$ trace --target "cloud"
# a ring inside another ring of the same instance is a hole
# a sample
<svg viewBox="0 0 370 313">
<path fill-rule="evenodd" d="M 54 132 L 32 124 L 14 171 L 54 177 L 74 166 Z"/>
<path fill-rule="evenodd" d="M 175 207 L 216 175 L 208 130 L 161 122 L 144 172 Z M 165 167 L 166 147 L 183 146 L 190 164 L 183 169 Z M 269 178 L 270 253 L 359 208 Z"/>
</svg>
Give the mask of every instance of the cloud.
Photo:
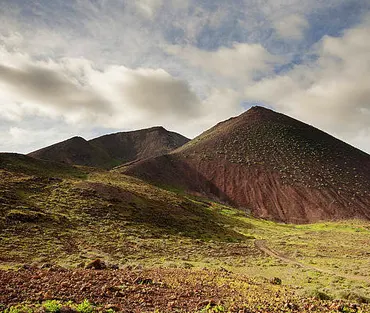
<svg viewBox="0 0 370 313">
<path fill-rule="evenodd" d="M 197 135 L 202 129 L 200 125 L 208 124 L 210 112 L 215 115 L 217 110 L 215 104 L 200 100 L 187 82 L 174 77 L 162 69 L 138 68 L 134 69 L 119 65 L 111 65 L 99 68 L 91 61 L 84 59 L 64 58 L 57 60 L 37 60 L 26 54 L 0 49 L 1 54 L 7 65 L 0 63 L 0 84 L 3 88 L 0 94 L 0 120 L 9 123 L 8 135 L 21 145 L 20 129 L 27 131 L 23 126 L 30 119 L 48 118 L 71 125 L 76 129 L 77 124 L 88 128 L 92 125 L 102 128 L 129 129 L 135 129 L 157 125 L 163 125 L 171 129 L 180 130 L 189 135 Z M 191 121 L 195 127 L 189 130 L 187 121 Z M 36 132 L 39 138 L 40 133 Z"/>
<path fill-rule="evenodd" d="M 72 121 L 84 120 L 88 116 L 95 115 L 99 116 L 98 120 L 109 122 L 111 116 L 115 114 L 125 114 L 128 118 L 130 113 L 141 118 L 165 117 L 169 119 L 183 117 L 193 117 L 197 115 L 200 103 L 197 97 L 186 82 L 175 78 L 162 69 L 147 69 L 143 68 L 133 69 L 122 66 L 112 65 L 98 70 L 93 63 L 84 59 L 72 59 L 64 58 L 58 61 L 35 61 L 28 57 L 23 57 L 22 61 L 14 57 L 12 62 L 15 66 L 0 65 L 0 83 L 6 91 L 8 98 L 17 103 L 26 103 L 30 106 L 35 107 L 45 114 L 63 114 Z M 8 115 L 13 115 L 11 110 L 7 110 Z M 18 110 L 24 108 L 18 106 Z M 12 59 L 10 54 L 7 58 Z"/>
<path fill-rule="evenodd" d="M 203 129 L 207 129 L 213 126 L 221 121 L 233 116 L 241 114 L 244 110 L 240 105 L 243 100 L 243 95 L 236 91 L 232 89 L 225 88 L 221 89 L 213 88 L 210 92 L 209 96 L 204 100 L 203 105 L 204 115 L 206 118 L 202 121 L 204 125 Z"/>
<path fill-rule="evenodd" d="M 109 94 L 115 108 L 115 114 L 100 122 L 102 126 L 119 128 L 123 125 L 130 129 L 135 129 L 157 125 L 162 125 L 192 138 L 221 120 L 233 115 L 240 113 L 242 109 L 240 105 L 241 99 L 240 93 L 230 89 L 225 89 L 212 88 L 203 99 L 199 98 L 186 81 L 175 78 L 162 69 L 149 69 L 145 68 L 131 69 L 121 66 L 113 66 L 98 74 L 102 77 L 91 77 L 95 81 L 100 81 L 99 89 L 102 94 Z"/>
<path fill-rule="evenodd" d="M 196 95 L 191 91 L 190 87 L 186 82 L 174 78 L 168 73 L 161 69 L 156 70 L 146 69 L 133 70 L 125 69 L 125 78 L 121 88 L 122 96 L 128 103 L 134 104 L 136 110 L 138 110 L 149 117 L 157 117 L 165 115 L 169 117 L 181 115 L 184 118 L 197 116 L 199 112 L 199 101 Z"/>
<path fill-rule="evenodd" d="M 285 74 L 266 79 L 246 88 L 245 94 L 248 99 L 256 101 L 264 101 L 277 109 L 317 126 L 354 144 L 361 143 L 361 147 L 370 152 L 370 65 L 370 41 L 365 38 L 369 38 L 370 30 L 369 23 L 365 22 L 357 27 L 347 30 L 339 37 L 326 36 L 318 44 L 315 52 L 317 56 L 316 60 L 296 66 Z"/>
<path fill-rule="evenodd" d="M 3 49 L 1 52 L 8 65 L 0 64 L 0 84 L 3 88 L 0 94 L 0 120 L 4 121 L 1 132 L 8 140 L 3 141 L 1 150 L 13 149 L 24 152 L 33 148 L 40 148 L 40 142 L 51 143 L 50 137 L 42 134 L 47 128 L 51 136 L 59 140 L 61 134 L 88 133 L 90 128 L 128 130 L 160 125 L 192 137 L 223 119 L 242 112 L 240 106 L 241 98 L 236 90 L 212 88 L 201 100 L 186 81 L 174 77 L 163 69 L 138 68 L 134 69 L 119 65 L 111 65 L 99 68 L 91 61 L 84 59 L 63 58 L 58 60 L 36 60 L 29 55 Z M 48 119 L 53 125 L 35 122 Z M 57 134 L 58 127 L 64 130 Z M 30 134 L 26 140 L 26 133 Z M 43 129 L 38 129 L 41 124 Z"/>
<path fill-rule="evenodd" d="M 265 75 L 272 71 L 274 66 L 281 58 L 271 55 L 261 44 L 256 44 L 234 43 L 231 48 L 222 47 L 215 51 L 207 51 L 189 46 L 185 47 L 177 46 L 171 46 L 167 48 L 167 52 L 180 58 L 185 60 L 194 67 L 200 67 L 209 72 L 230 78 L 237 78 L 245 81 L 251 80 L 262 73 Z"/>
<path fill-rule="evenodd" d="M 20 101 L 32 101 L 40 103 L 47 106 L 54 107 L 63 111 L 72 109 L 76 110 L 83 109 L 105 112 L 110 110 L 110 103 L 102 97 L 96 94 L 91 88 L 80 85 L 62 74 L 50 69 L 35 65 L 29 65 L 21 69 L 6 66 L 0 64 L 0 81 L 8 88 L 12 89 Z"/>
<path fill-rule="evenodd" d="M 26 145 L 8 133 L 11 126 L 32 133 L 35 147 L 39 148 L 42 141 L 49 142 L 37 128 L 41 121 L 52 120 L 53 126 L 46 124 L 45 128 L 53 129 L 53 137 L 59 140 L 58 131 L 66 136 L 70 134 L 92 134 L 91 126 L 112 131 L 135 129 L 155 125 L 162 125 L 190 136 L 195 135 L 223 119 L 239 113 L 242 108 L 240 104 L 247 99 L 268 102 L 277 109 L 294 115 L 364 147 L 368 130 L 366 107 L 360 104 L 367 101 L 365 86 L 367 82 L 366 57 L 366 47 L 359 47 L 359 38 L 367 38 L 366 33 L 351 34 L 351 40 L 336 36 L 344 29 L 353 26 L 370 8 L 365 2 L 341 0 L 314 1 L 308 0 L 257 0 L 205 1 L 185 0 L 89 1 L 81 0 L 67 1 L 0 1 L 0 123 L 6 135 L 13 139 L 12 150 Z M 299 65 L 292 64 L 311 59 L 313 53 L 319 58 Z M 348 114 L 348 123 L 341 120 L 337 123 L 336 118 Z M 322 38 L 315 51 L 310 46 Z M 346 103 L 353 101 L 352 113 Z M 277 69 L 282 73 L 276 76 Z M 355 67 L 356 57 L 359 65 Z"/>
<path fill-rule="evenodd" d="M 309 25 L 306 19 L 302 16 L 293 14 L 294 15 L 285 16 L 273 22 L 274 27 L 279 35 L 280 36 L 284 38 L 296 40 L 302 39 L 304 32 L 308 27 Z"/>
<path fill-rule="evenodd" d="M 145 15 L 151 19 L 156 12 L 163 4 L 163 0 L 136 0 L 135 3 L 139 10 Z"/>
</svg>

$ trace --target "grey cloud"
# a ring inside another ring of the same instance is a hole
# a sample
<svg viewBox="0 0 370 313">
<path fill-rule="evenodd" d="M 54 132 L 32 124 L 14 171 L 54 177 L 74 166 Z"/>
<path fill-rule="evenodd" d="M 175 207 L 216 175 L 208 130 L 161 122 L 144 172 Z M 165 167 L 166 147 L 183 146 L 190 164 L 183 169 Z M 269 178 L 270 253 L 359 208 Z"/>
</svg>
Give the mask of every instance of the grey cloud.
<svg viewBox="0 0 370 313">
<path fill-rule="evenodd" d="M 93 91 L 88 87 L 79 85 L 71 81 L 59 73 L 50 69 L 29 65 L 21 69 L 6 66 L 0 64 L 0 80 L 12 89 L 24 99 L 29 99 L 63 111 L 74 110 L 89 110 L 102 113 L 111 111 L 111 106 L 109 102 Z"/>
<path fill-rule="evenodd" d="M 179 117 L 183 118 L 190 117 L 195 117 L 200 111 L 200 101 L 190 87 L 185 81 L 177 80 L 164 71 L 155 71 L 149 74 L 130 72 L 128 82 L 122 85 L 122 91 L 124 99 L 144 115 L 155 117 L 167 116 L 168 117 Z"/>
</svg>

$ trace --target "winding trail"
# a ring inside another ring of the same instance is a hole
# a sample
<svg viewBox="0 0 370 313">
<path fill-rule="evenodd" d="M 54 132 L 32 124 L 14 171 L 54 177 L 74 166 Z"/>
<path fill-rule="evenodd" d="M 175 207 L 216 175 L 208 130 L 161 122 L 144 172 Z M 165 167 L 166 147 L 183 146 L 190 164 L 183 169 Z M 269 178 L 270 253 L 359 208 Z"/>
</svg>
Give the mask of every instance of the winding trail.
<svg viewBox="0 0 370 313">
<path fill-rule="evenodd" d="M 266 254 L 277 259 L 281 260 L 282 262 L 295 265 L 305 269 L 313 270 L 322 273 L 337 276 L 342 277 L 349 280 L 361 281 L 363 282 L 370 283 L 370 277 L 352 275 L 348 275 L 336 272 L 334 272 L 330 270 L 318 268 L 310 265 L 304 264 L 294 259 L 287 257 L 284 255 L 273 249 L 268 247 L 266 244 L 266 240 L 255 240 L 254 243 L 255 247 Z"/>
</svg>

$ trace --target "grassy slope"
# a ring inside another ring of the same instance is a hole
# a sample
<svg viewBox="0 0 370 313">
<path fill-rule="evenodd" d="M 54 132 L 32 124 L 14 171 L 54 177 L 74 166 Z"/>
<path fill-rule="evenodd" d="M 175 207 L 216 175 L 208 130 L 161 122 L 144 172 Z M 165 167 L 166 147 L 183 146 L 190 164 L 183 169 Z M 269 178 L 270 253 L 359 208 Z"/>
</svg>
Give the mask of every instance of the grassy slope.
<svg viewBox="0 0 370 313">
<path fill-rule="evenodd" d="M 82 178 L 86 177 L 86 169 L 74 167 L 61 163 L 54 162 L 50 161 L 42 160 L 35 159 L 26 155 L 19 154 L 13 153 L 0 153 L 0 170 L 6 171 L 9 173 L 29 175 L 34 175 L 38 177 L 49 177 L 72 178 Z M 7 183 L 6 178 L 2 183 Z"/>
<path fill-rule="evenodd" d="M 68 267 L 100 257 L 108 262 L 126 266 L 153 268 L 163 267 L 172 268 L 208 268 L 218 271 L 223 268 L 238 274 L 244 274 L 254 278 L 259 285 L 276 276 L 282 279 L 284 285 L 295 290 L 300 294 L 321 291 L 333 297 L 355 297 L 359 295 L 370 297 L 369 253 L 370 237 L 370 224 L 362 221 L 354 221 L 305 225 L 286 225 L 255 219 L 224 205 L 184 195 L 154 187 L 139 180 L 114 173 L 61 166 L 57 170 L 48 163 L 31 163 L 21 157 L 12 158 L 8 155 L 7 163 L 3 162 L 0 171 L 0 269 L 16 268 L 23 263 L 54 263 Z M 254 246 L 255 239 L 264 239 L 269 247 L 310 267 L 316 267 L 330 272 L 323 273 L 307 268 L 302 268 L 265 255 Z"/>
</svg>

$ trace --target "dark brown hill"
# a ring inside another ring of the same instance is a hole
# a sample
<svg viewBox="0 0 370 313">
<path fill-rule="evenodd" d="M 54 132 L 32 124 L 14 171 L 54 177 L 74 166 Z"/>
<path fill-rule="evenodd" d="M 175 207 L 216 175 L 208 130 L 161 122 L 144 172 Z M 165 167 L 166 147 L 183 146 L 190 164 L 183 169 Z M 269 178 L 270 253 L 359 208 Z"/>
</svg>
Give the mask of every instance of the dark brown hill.
<svg viewBox="0 0 370 313">
<path fill-rule="evenodd" d="M 89 166 L 104 166 L 110 163 L 111 159 L 107 152 L 93 145 L 81 137 L 74 137 L 64 141 L 30 153 L 29 156 L 40 159 L 64 163 L 69 164 L 84 165 Z"/>
<path fill-rule="evenodd" d="M 217 125 L 170 154 L 137 162 L 121 168 L 122 172 L 143 178 L 157 184 L 171 186 L 213 197 L 252 212 L 255 216 L 287 222 L 304 223 L 322 220 L 353 218 L 363 218 L 370 219 L 370 156 L 363 152 L 313 127 L 282 114 L 260 107 L 254 107 L 237 117 L 232 118 Z"/>
<path fill-rule="evenodd" d="M 100 137 L 87 141 L 80 137 L 74 137 L 65 141 L 53 145 L 30 153 L 29 156 L 40 159 L 48 160 L 70 164 L 107 168 L 113 168 L 113 167 L 127 162 L 165 154 L 181 146 L 190 140 L 185 137 L 176 133 L 168 131 L 162 127 L 154 127 L 152 128 L 127 132 L 121 132 Z"/>
<path fill-rule="evenodd" d="M 140 159 L 162 155 L 170 152 L 178 148 L 187 143 L 189 139 L 177 133 L 168 131 L 162 127 L 154 127 L 152 128 L 128 132 L 122 132 L 114 134 L 105 135 L 89 141 L 92 145 L 99 148 L 104 151 L 114 160 L 118 160 L 120 164 Z"/>
</svg>

